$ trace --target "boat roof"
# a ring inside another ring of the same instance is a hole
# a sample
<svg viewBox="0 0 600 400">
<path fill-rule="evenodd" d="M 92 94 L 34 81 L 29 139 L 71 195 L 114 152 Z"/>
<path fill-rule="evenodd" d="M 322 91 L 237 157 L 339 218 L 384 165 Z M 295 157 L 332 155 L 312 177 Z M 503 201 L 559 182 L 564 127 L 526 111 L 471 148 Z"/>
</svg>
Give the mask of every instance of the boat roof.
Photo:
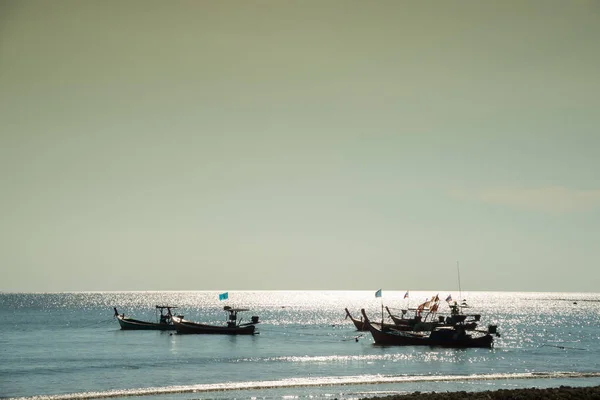
<svg viewBox="0 0 600 400">
<path fill-rule="evenodd" d="M 156 305 L 157 310 L 158 309 L 170 308 L 172 309 L 177 308 L 179 308 L 175 306 L 161 305 Z"/>
<path fill-rule="evenodd" d="M 438 326 L 434 328 L 436 329 L 434 330 L 440 330 L 440 331 L 444 330 L 448 330 L 451 331 L 455 330 L 455 327 L 453 326 Z"/>
<path fill-rule="evenodd" d="M 224 309 L 226 311 L 230 312 L 234 312 L 249 311 L 249 309 L 247 308 L 233 308 L 229 306 L 225 306 Z"/>
</svg>

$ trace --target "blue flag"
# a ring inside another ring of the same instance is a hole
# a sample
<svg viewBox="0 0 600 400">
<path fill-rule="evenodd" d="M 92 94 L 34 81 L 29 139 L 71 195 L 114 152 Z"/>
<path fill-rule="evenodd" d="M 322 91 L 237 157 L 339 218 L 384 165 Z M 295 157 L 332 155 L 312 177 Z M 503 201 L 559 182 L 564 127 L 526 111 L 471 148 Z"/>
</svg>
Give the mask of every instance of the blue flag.
<svg viewBox="0 0 600 400">
<path fill-rule="evenodd" d="M 219 300 L 227 300 L 228 298 L 228 292 L 223 293 L 219 294 Z"/>
<path fill-rule="evenodd" d="M 375 297 L 378 298 L 382 296 L 382 289 L 380 289 L 375 292 Z"/>
</svg>

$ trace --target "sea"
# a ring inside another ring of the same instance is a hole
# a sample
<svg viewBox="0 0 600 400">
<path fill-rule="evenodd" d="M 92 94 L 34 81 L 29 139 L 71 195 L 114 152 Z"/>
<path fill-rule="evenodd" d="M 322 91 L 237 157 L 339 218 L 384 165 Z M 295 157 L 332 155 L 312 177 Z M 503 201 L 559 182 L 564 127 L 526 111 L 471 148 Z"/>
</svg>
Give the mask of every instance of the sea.
<svg viewBox="0 0 600 400">
<path fill-rule="evenodd" d="M 0 293 L 0 398 L 8 399 L 164 399 L 357 399 L 416 392 L 477 391 L 519 388 L 600 385 L 600 293 L 463 292 L 411 291 L 384 291 L 381 297 L 375 297 L 375 291 L 229 291 L 227 300 L 219 300 L 219 291 L 181 291 L 34 293 Z M 383 305 L 399 312 L 437 295 L 441 298 L 440 315 L 450 312 L 444 299 L 449 295 L 468 305 L 464 312 L 481 314 L 480 326 L 497 325 L 500 336 L 495 338 L 493 349 L 455 349 L 428 347 L 375 345 L 369 332 L 358 332 L 345 315 L 344 307 L 357 316 L 363 307 L 374 321 L 381 319 Z M 208 335 L 188 335 L 159 331 L 122 331 L 112 309 L 137 319 L 156 321 L 155 305 L 177 305 L 176 313 L 190 320 L 214 324 L 225 324 L 224 306 L 249 308 L 248 312 L 239 313 L 243 320 L 258 316 L 257 334 L 249 336 Z"/>
</svg>

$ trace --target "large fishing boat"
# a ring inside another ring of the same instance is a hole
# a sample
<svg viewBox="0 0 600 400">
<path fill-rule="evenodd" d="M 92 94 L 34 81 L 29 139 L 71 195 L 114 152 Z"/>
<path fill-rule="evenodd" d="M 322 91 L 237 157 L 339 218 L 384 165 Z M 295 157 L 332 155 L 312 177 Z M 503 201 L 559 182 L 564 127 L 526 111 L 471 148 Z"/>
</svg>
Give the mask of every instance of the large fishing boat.
<svg viewBox="0 0 600 400">
<path fill-rule="evenodd" d="M 356 329 L 356 330 L 361 331 L 368 331 L 368 329 L 364 322 L 362 318 L 358 319 L 352 316 L 350 312 L 347 308 L 345 308 L 346 316 L 345 318 L 350 318 Z M 383 327 L 400 329 L 400 327 L 398 327 L 394 324 L 387 323 L 383 323 L 375 322 L 371 321 L 371 325 L 372 324 L 379 328 Z"/>
<path fill-rule="evenodd" d="M 361 312 L 363 316 L 364 322 L 371 334 L 376 344 L 383 345 L 416 345 L 437 346 L 457 348 L 467 348 L 472 347 L 491 348 L 494 340 L 492 334 L 497 334 L 496 326 L 491 325 L 487 331 L 475 330 L 468 333 L 464 327 L 459 324 L 453 326 L 437 327 L 429 332 L 419 332 L 403 331 L 395 329 L 385 328 L 380 329 L 371 324 L 363 308 Z"/>
<path fill-rule="evenodd" d="M 243 308 L 233 308 L 225 305 L 224 310 L 228 313 L 227 324 L 223 326 L 221 325 L 213 325 L 200 323 L 186 320 L 178 316 L 172 316 L 172 321 L 178 334 L 216 334 L 239 335 L 250 335 L 255 334 L 255 325 L 259 323 L 259 316 L 252 316 L 249 322 L 243 323 L 237 318 L 239 312 L 249 311 L 249 309 Z"/>
<path fill-rule="evenodd" d="M 406 328 L 402 330 L 421 331 L 430 331 L 437 327 L 452 326 L 458 324 L 462 324 L 466 330 L 472 330 L 476 329 L 481 317 L 481 314 L 465 314 L 461 312 L 455 301 L 454 304 L 449 304 L 450 312 L 450 316 L 437 315 L 434 313 L 426 313 L 424 319 L 419 313 L 417 309 L 412 309 L 416 313 L 412 318 L 407 317 L 408 311 L 412 311 L 409 309 L 401 309 L 402 315 L 393 314 L 387 306 L 385 307 L 390 318 L 399 328 Z"/>
<path fill-rule="evenodd" d="M 175 328 L 172 322 L 172 314 L 171 310 L 177 308 L 177 307 L 165 305 L 156 305 L 157 318 L 157 322 L 143 321 L 125 316 L 125 314 L 119 314 L 116 307 L 114 307 L 114 316 L 118 321 L 122 330 L 174 330 Z"/>
</svg>

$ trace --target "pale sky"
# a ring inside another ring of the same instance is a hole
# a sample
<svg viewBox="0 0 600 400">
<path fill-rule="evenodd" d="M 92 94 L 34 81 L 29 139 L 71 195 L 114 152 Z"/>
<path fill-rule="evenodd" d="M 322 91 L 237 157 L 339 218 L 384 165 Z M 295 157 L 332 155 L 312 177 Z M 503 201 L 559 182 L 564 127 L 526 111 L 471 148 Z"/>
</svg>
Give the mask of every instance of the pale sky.
<svg viewBox="0 0 600 400">
<path fill-rule="evenodd" d="M 457 290 L 456 261 L 460 262 L 462 290 L 598 292 L 600 269 L 600 0 L 350 1 L 323 0 L 273 1 L 64 1 L 0 1 L 0 291 L 175 290 L 377 290 Z"/>
</svg>

